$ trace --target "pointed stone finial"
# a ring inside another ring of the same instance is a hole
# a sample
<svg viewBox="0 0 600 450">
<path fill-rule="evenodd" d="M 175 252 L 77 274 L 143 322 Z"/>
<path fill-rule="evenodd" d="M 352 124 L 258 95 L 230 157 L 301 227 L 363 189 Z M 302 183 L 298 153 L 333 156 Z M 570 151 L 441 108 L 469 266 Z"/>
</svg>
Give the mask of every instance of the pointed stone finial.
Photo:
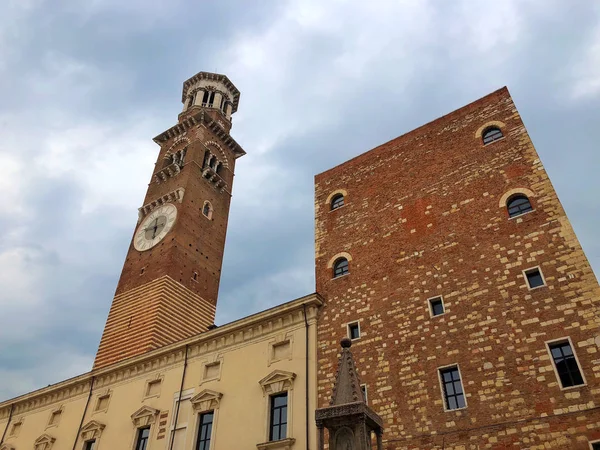
<svg viewBox="0 0 600 450">
<path fill-rule="evenodd" d="M 356 402 L 364 402 L 364 399 L 352 354 L 350 350 L 352 343 L 350 339 L 346 337 L 339 342 L 342 348 L 340 357 L 330 405 L 339 405 Z"/>
<path fill-rule="evenodd" d="M 318 450 L 324 450 L 325 440 L 324 428 L 329 429 L 329 448 L 333 450 L 371 450 L 371 432 L 375 433 L 377 437 L 377 450 L 383 450 L 382 440 L 383 424 L 381 417 L 368 407 L 365 401 L 351 351 L 352 341 L 347 337 L 340 340 L 341 350 L 336 377 L 334 383 L 330 406 L 317 409 L 315 413 L 315 419 L 319 431 L 318 438 Z"/>
</svg>

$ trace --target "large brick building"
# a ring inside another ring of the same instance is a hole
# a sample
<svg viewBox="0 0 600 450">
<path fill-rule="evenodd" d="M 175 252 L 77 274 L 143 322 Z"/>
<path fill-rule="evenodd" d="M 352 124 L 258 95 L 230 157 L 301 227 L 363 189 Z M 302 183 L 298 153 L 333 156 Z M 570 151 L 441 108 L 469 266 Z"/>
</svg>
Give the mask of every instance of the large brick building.
<svg viewBox="0 0 600 450">
<path fill-rule="evenodd" d="M 354 337 L 353 351 L 370 406 L 384 418 L 384 444 L 387 449 L 437 448 L 441 449 L 526 448 L 590 449 L 593 441 L 600 438 L 600 293 L 598 284 L 506 87 L 316 176 L 316 289 L 326 302 L 318 319 L 318 403 L 324 407 L 331 386 L 340 337 Z"/>
</svg>

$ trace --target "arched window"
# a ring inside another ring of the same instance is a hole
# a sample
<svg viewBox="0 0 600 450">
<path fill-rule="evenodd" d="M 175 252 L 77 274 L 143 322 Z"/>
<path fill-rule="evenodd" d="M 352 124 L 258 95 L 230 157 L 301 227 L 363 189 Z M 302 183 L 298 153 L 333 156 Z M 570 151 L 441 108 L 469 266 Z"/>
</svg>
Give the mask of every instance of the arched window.
<svg viewBox="0 0 600 450">
<path fill-rule="evenodd" d="M 342 207 L 344 204 L 344 198 L 343 194 L 337 194 L 332 198 L 331 203 L 331 210 L 333 210 Z"/>
<path fill-rule="evenodd" d="M 494 126 L 493 127 L 487 128 L 484 132 L 482 136 L 484 145 L 493 142 L 502 138 L 503 134 L 501 130 L 498 127 Z"/>
<path fill-rule="evenodd" d="M 349 273 L 349 264 L 347 259 L 342 257 L 337 260 L 336 261 L 333 266 L 333 278 L 339 277 L 343 275 L 345 275 Z"/>
<path fill-rule="evenodd" d="M 212 208 L 209 202 L 206 202 L 203 207 L 202 214 L 203 212 L 203 215 L 210 219 L 212 215 Z"/>
<path fill-rule="evenodd" d="M 523 194 L 518 194 L 509 198 L 507 202 L 507 209 L 510 218 L 515 217 L 533 210 L 530 202 L 527 196 Z"/>
</svg>

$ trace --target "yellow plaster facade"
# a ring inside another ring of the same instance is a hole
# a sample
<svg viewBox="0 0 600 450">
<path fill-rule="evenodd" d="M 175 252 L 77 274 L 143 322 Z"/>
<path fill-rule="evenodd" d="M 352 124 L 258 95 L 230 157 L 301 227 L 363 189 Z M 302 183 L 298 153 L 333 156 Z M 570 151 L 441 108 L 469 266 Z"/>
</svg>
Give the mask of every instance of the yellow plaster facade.
<svg viewBox="0 0 600 450">
<path fill-rule="evenodd" d="M 195 450 L 201 413 L 214 411 L 210 450 L 247 449 L 307 449 L 307 436 L 312 449 L 316 443 L 314 412 L 316 408 L 316 316 L 322 302 L 315 293 L 208 331 L 191 338 L 4 402 L 0 404 L 0 437 L 5 432 L 0 449 L 25 450 L 85 450 L 88 441 L 95 440 L 94 450 L 127 450 L 135 448 L 139 429 L 150 426 L 147 450 Z M 270 396 L 288 392 L 287 438 L 269 442 Z"/>
</svg>

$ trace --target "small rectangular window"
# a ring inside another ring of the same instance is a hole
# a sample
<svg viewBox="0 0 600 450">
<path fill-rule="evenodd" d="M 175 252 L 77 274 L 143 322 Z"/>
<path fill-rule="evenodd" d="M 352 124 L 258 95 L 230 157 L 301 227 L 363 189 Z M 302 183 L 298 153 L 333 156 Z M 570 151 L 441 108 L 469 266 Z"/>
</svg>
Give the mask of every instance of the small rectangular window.
<svg viewBox="0 0 600 450">
<path fill-rule="evenodd" d="M 347 325 L 348 329 L 348 337 L 352 340 L 359 339 L 360 337 L 360 329 L 358 321 Z"/>
<path fill-rule="evenodd" d="M 437 297 L 429 299 L 430 311 L 432 317 L 444 314 L 445 312 L 443 301 L 442 297 Z"/>
<path fill-rule="evenodd" d="M 592 442 L 591 444 L 592 450 L 600 450 L 600 441 L 596 441 L 598 442 Z"/>
<path fill-rule="evenodd" d="M 213 423 L 214 413 L 213 411 L 200 414 L 198 436 L 197 441 L 196 450 L 209 450 Z"/>
<path fill-rule="evenodd" d="M 561 342 L 549 344 L 549 347 L 555 367 L 559 377 L 562 387 L 565 388 L 584 384 L 584 382 L 576 357 L 568 341 L 563 341 Z"/>
<path fill-rule="evenodd" d="M 367 387 L 367 385 L 366 384 L 362 384 L 361 383 L 360 388 L 362 392 L 365 403 L 368 404 Z"/>
<path fill-rule="evenodd" d="M 534 268 L 524 271 L 525 275 L 529 288 L 529 289 L 533 289 L 539 287 L 544 286 L 545 284 L 540 268 Z"/>
<path fill-rule="evenodd" d="M 146 450 L 150 432 L 150 428 L 148 427 L 144 427 L 146 428 L 142 428 L 138 429 L 138 433 L 137 438 L 135 450 Z"/>
<path fill-rule="evenodd" d="M 275 441 L 285 439 L 287 435 L 287 416 L 288 396 L 287 392 L 271 396 L 270 401 L 270 424 L 269 441 Z"/>
<path fill-rule="evenodd" d="M 94 450 L 95 448 L 95 440 L 88 440 L 90 441 L 86 441 L 84 445 L 84 450 Z"/>
<path fill-rule="evenodd" d="M 439 370 L 440 374 L 446 408 L 448 410 L 452 410 L 466 407 L 466 403 L 459 371 L 457 366 Z"/>
</svg>

